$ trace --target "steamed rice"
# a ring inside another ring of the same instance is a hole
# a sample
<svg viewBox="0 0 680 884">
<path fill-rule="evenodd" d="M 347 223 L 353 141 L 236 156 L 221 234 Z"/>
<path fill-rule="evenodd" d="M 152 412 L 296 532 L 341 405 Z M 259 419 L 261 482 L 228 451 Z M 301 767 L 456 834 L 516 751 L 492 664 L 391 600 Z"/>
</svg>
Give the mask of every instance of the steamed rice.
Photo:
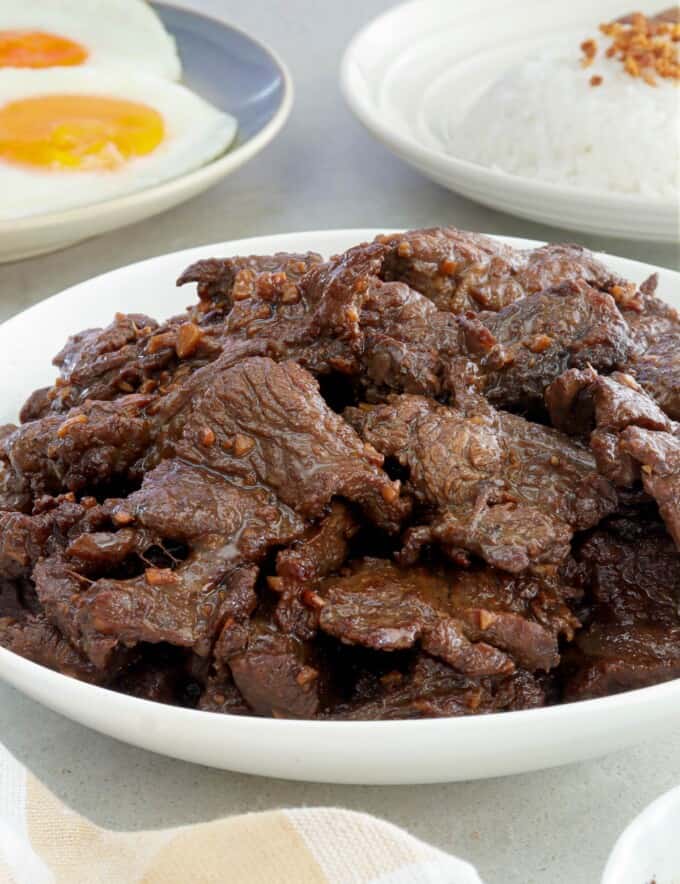
<svg viewBox="0 0 680 884">
<path fill-rule="evenodd" d="M 577 39 L 544 51 L 509 72 L 476 101 L 453 136 L 449 152 L 460 158 L 513 174 L 596 191 L 606 191 L 677 200 L 680 187 L 680 89 L 676 82 L 660 79 L 655 87 L 626 73 L 618 61 L 602 57 L 584 70 L 576 51 Z M 589 85 L 592 76 L 603 77 L 600 86 Z"/>
</svg>

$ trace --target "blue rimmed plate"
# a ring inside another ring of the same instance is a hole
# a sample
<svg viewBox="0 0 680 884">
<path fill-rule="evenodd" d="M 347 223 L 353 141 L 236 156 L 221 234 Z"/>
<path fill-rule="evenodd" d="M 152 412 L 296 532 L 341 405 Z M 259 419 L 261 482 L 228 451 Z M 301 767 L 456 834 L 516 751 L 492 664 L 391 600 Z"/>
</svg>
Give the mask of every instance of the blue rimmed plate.
<svg viewBox="0 0 680 884">
<path fill-rule="evenodd" d="M 152 217 L 205 191 L 256 155 L 278 134 L 290 112 L 293 100 L 292 80 L 283 62 L 269 49 L 245 33 L 224 23 L 184 9 L 160 3 L 154 5 L 166 28 L 176 40 L 183 66 L 182 83 L 219 108 L 233 115 L 238 121 L 238 135 L 235 143 L 227 152 L 203 167 L 165 183 L 116 199 L 70 210 L 34 216 L 0 223 L 0 263 L 24 258 L 56 250 L 93 236 Z"/>
</svg>

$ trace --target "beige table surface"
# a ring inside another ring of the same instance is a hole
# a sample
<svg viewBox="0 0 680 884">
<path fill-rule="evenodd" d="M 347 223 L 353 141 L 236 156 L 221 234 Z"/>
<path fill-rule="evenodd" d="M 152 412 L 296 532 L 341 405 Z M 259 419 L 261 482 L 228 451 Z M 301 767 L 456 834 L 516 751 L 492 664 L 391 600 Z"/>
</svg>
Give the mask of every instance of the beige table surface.
<svg viewBox="0 0 680 884">
<path fill-rule="evenodd" d="M 525 776 L 467 784 L 381 788 L 297 784 L 219 772 L 155 756 L 95 734 L 48 711 L 0 683 L 0 739 L 65 801 L 100 824 L 131 829 L 187 823 L 229 814 L 292 805 L 336 805 L 375 813 L 476 864 L 488 884 L 590 884 L 598 881 L 606 856 L 626 822 L 660 793 L 680 782 L 680 745 L 677 737 L 651 738 L 649 744 L 593 762 Z M 382 0 L 195 0 L 184 4 L 220 16 L 269 42 L 287 60 L 296 83 L 296 103 L 289 123 L 276 142 L 250 164 L 208 194 L 162 216 L 47 257 L 0 267 L 0 320 L 78 281 L 140 259 L 203 243 L 255 235 L 309 229 L 352 227 L 403 227 L 451 223 L 464 228 L 550 240 L 568 240 L 656 264 L 679 268 L 680 256 L 673 246 L 618 242 L 551 229 L 477 206 L 428 182 L 371 140 L 345 108 L 338 90 L 337 73 L 342 48 L 361 24 L 392 4 Z"/>
</svg>

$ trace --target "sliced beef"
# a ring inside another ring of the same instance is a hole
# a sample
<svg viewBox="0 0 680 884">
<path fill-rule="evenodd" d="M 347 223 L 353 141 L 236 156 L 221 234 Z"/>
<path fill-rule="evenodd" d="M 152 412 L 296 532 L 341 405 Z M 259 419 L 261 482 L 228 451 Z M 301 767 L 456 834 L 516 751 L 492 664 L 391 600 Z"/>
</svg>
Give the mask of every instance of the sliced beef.
<svg viewBox="0 0 680 884">
<path fill-rule="evenodd" d="M 360 246 L 315 267 L 294 283 L 284 274 L 255 274 L 232 305 L 225 321 L 227 335 L 247 335 L 249 339 L 277 341 L 267 354 L 275 358 L 292 358 L 315 373 L 339 372 L 357 377 L 364 386 L 440 396 L 459 357 L 473 360 L 487 379 L 492 401 L 518 405 L 541 397 L 545 386 L 568 366 L 590 363 L 605 371 L 626 358 L 630 350 L 628 329 L 611 297 L 583 282 L 568 283 L 510 306 L 515 297 L 488 305 L 503 314 L 484 313 L 476 318 L 453 316 L 425 284 L 423 294 L 399 279 L 413 283 L 410 271 L 400 275 L 393 267 L 411 261 L 398 255 L 412 248 L 408 241 L 395 239 Z M 449 243 L 443 231 L 413 234 L 417 242 Z M 479 248 L 506 251 L 512 251 L 486 240 Z M 466 242 L 466 235 L 450 230 L 451 236 Z M 590 275 L 595 282 L 603 282 L 596 273 Z"/>
<path fill-rule="evenodd" d="M 110 401 L 130 394 L 161 395 L 181 383 L 186 376 L 219 356 L 225 344 L 223 321 L 217 323 L 199 313 L 196 317 L 188 313 L 171 318 L 161 326 L 145 316 L 119 314 L 111 325 L 103 329 L 92 329 L 75 336 L 55 359 L 62 374 L 53 387 L 38 391 L 27 401 L 21 413 L 23 423 L 54 413 L 62 414 L 91 400 Z"/>
<path fill-rule="evenodd" d="M 680 546 L 680 426 L 672 422 L 666 414 L 630 375 L 616 372 L 610 377 L 601 377 L 591 370 L 581 372 L 568 372 L 546 391 L 546 399 L 553 421 L 564 427 L 573 424 L 583 431 L 591 427 L 590 445 L 596 457 L 600 472 L 620 487 L 629 488 L 641 479 L 645 491 L 655 500 L 671 534 Z"/>
<path fill-rule="evenodd" d="M 617 277 L 577 245 L 520 249 L 448 227 L 385 236 L 324 260 L 314 253 L 213 259 L 190 266 L 177 283 L 197 283 L 198 302 L 161 324 L 141 314 L 117 315 L 109 326 L 73 335 L 55 361 L 61 375 L 53 386 L 34 391 L 21 412 L 22 426 L 0 426 L 0 644 L 48 667 L 145 699 L 224 713 L 352 720 L 472 714 L 536 707 L 558 699 L 592 696 L 680 676 L 678 597 L 680 434 L 678 426 L 678 314 L 656 297 L 653 277 L 639 288 Z"/>
<path fill-rule="evenodd" d="M 190 283 L 197 283 L 197 293 L 203 309 L 227 312 L 233 307 L 234 303 L 260 294 L 267 284 L 281 285 L 288 282 L 292 290 L 312 267 L 322 262 L 321 256 L 314 252 L 299 253 L 277 253 L 271 256 L 252 256 L 217 259 L 204 259 L 193 264 L 184 271 L 177 281 L 178 287 Z"/>
<path fill-rule="evenodd" d="M 383 278 L 405 282 L 432 300 L 440 310 L 458 313 L 467 311 L 500 310 L 515 301 L 550 288 L 557 283 L 581 280 L 603 291 L 609 291 L 615 286 L 627 291 L 630 287 L 623 281 L 613 275 L 587 250 L 575 245 L 548 245 L 533 250 L 521 251 L 479 234 L 472 234 L 452 228 L 434 228 L 379 237 L 379 241 L 389 248 L 382 271 Z"/>
<path fill-rule="evenodd" d="M 360 342 L 358 360 L 361 384 L 368 389 L 388 390 L 438 396 L 446 391 L 448 374 L 452 361 L 466 351 L 463 332 L 455 316 L 438 310 L 432 302 L 402 283 L 371 281 L 363 296 L 359 314 Z"/>
<path fill-rule="evenodd" d="M 140 395 L 130 395 L 111 402 L 88 401 L 63 415 L 51 415 L 31 422 L 0 439 L 0 458 L 15 475 L 24 481 L 34 495 L 49 494 L 53 495 L 93 488 L 109 483 L 116 479 L 128 479 L 138 474 L 137 465 L 153 438 L 153 423 L 145 411 L 150 399 Z"/>
<path fill-rule="evenodd" d="M 403 281 L 432 300 L 439 309 L 460 314 L 467 310 L 479 310 L 500 309 L 525 294 L 514 278 L 521 262 L 512 248 L 482 235 L 468 233 L 451 228 L 434 228 L 380 237 L 379 241 L 389 248 L 382 272 L 385 279 Z"/>
<path fill-rule="evenodd" d="M 429 521 L 408 530 L 404 561 L 412 561 L 424 543 L 437 542 L 455 558 L 461 548 L 486 559 L 489 564 L 517 574 L 531 565 L 558 563 L 566 556 L 573 531 L 592 527 L 616 508 L 616 494 L 610 483 L 598 474 L 593 456 L 588 449 L 557 432 L 506 413 L 497 412 L 480 400 L 475 411 L 469 402 L 465 412 L 442 406 L 420 396 L 393 397 L 387 404 L 347 410 L 346 415 L 367 442 L 408 471 L 407 490 L 413 494 Z"/>
<path fill-rule="evenodd" d="M 421 567 L 401 568 L 386 560 L 366 559 L 357 562 L 339 576 L 327 578 L 303 598 L 317 613 L 319 628 L 343 642 L 381 650 L 394 651 L 412 648 L 416 642 L 431 655 L 442 659 L 459 672 L 472 677 L 506 674 L 515 670 L 515 663 L 527 669 L 548 671 L 559 663 L 557 638 L 561 635 L 571 638 L 578 622 L 566 604 L 558 586 L 527 578 L 514 578 L 489 568 L 466 571 L 435 571 Z"/>
<path fill-rule="evenodd" d="M 546 387 L 567 369 L 583 369 L 589 366 L 606 373 L 627 358 L 631 348 L 628 328 L 611 296 L 580 282 L 568 282 L 516 302 L 493 314 L 481 314 L 470 325 L 471 336 L 475 336 L 475 324 L 480 323 L 495 337 L 495 345 L 480 356 L 471 355 L 484 379 L 484 395 L 493 403 L 500 406 L 529 406 L 541 402 Z"/>
<path fill-rule="evenodd" d="M 399 483 L 392 482 L 381 468 L 383 457 L 361 441 L 353 429 L 327 406 L 319 393 L 318 384 L 308 372 L 291 362 L 278 364 L 269 359 L 249 359 L 218 373 L 209 368 L 194 375 L 168 409 L 176 409 L 175 415 L 167 414 L 168 421 L 160 446 L 188 461 L 205 463 L 211 470 L 234 476 L 249 484 L 261 483 L 273 489 L 282 502 L 293 507 L 305 518 L 318 518 L 335 495 L 358 503 L 372 520 L 386 529 L 396 531 L 408 510 L 408 502 L 400 497 Z"/>
<path fill-rule="evenodd" d="M 656 432 L 635 426 L 628 428 L 622 433 L 619 446 L 624 455 L 630 455 L 640 466 L 643 488 L 657 502 L 660 514 L 664 520 L 670 534 L 680 549 L 680 436 L 665 432 Z"/>
<path fill-rule="evenodd" d="M 268 578 L 268 584 L 280 597 L 275 614 L 276 622 L 283 632 L 296 635 L 301 638 L 312 638 L 316 632 L 312 611 L 302 602 L 302 596 L 321 579 L 338 570 L 344 563 L 348 554 L 350 541 L 358 529 L 358 522 L 345 505 L 336 500 L 331 506 L 329 513 L 316 524 L 312 526 L 297 540 L 278 554 L 276 562 L 276 575 Z"/>
<path fill-rule="evenodd" d="M 83 681 L 101 683 L 106 680 L 106 676 L 66 641 L 59 630 L 40 614 L 30 614 L 19 619 L 8 617 L 0 617 L 0 645 L 5 648 L 36 663 Z"/>
<path fill-rule="evenodd" d="M 143 314 L 118 314 L 107 328 L 88 329 L 70 337 L 66 345 L 54 359 L 54 363 L 60 370 L 60 378 L 53 387 L 36 391 L 28 400 L 21 411 L 21 422 L 25 423 L 43 417 L 52 412 L 63 413 L 81 404 L 85 399 L 110 400 L 138 389 L 144 379 L 145 372 L 140 359 L 144 344 L 158 327 L 158 323 Z"/>
<path fill-rule="evenodd" d="M 88 530 L 85 523 L 91 521 L 96 523 L 96 515 L 90 508 L 75 502 L 71 494 L 61 499 L 54 499 L 45 510 L 29 516 L 18 512 L 0 512 L 0 573 L 6 578 L 14 579 L 30 577 L 34 566 L 41 557 L 49 555 L 65 546 L 72 534 Z"/>
<path fill-rule="evenodd" d="M 356 294 L 353 309 L 356 315 L 355 345 L 363 385 L 439 397 L 450 389 L 450 377 L 459 372 L 461 359 L 473 363 L 479 377 L 480 387 L 491 402 L 507 407 L 530 407 L 541 402 L 545 388 L 568 368 L 591 366 L 604 372 L 610 371 L 628 357 L 632 346 L 628 327 L 611 296 L 581 282 L 565 283 L 507 305 L 498 311 L 458 316 L 436 309 L 434 304 L 402 283 L 381 283 L 371 279 L 357 304 Z"/>
<path fill-rule="evenodd" d="M 13 620 L 21 619 L 28 614 L 39 613 L 40 609 L 32 583 L 24 578 L 12 579 L 4 576 L 0 581 L 0 618 L 9 618 Z"/>
<path fill-rule="evenodd" d="M 680 321 L 677 328 L 671 333 L 662 336 L 653 343 L 642 353 L 627 364 L 627 368 L 672 420 L 680 421 L 680 356 L 678 345 L 680 338 Z"/>
<path fill-rule="evenodd" d="M 320 675 L 315 653 L 309 644 L 292 635 L 280 632 L 272 623 L 260 618 L 256 618 L 243 628 L 227 624 L 215 650 L 215 660 L 228 670 L 234 685 L 250 710 L 258 715 L 299 718 L 313 718 L 320 708 Z M 224 678 L 219 686 L 210 685 L 209 695 L 215 703 L 215 692 L 233 701 L 234 691 L 229 689 L 230 679 Z M 202 703 L 202 708 L 206 708 L 207 697 Z"/>
<path fill-rule="evenodd" d="M 339 373 L 343 375 L 360 375 L 362 356 L 366 350 L 364 326 L 367 321 L 363 307 L 373 287 L 381 285 L 378 275 L 384 253 L 384 247 L 374 244 L 353 248 L 312 269 L 300 284 L 300 298 L 295 308 L 287 307 L 285 315 L 280 307 L 277 313 L 285 319 L 277 322 L 276 338 L 283 342 L 290 358 L 295 360 L 315 374 Z M 261 322 L 253 331 L 258 334 L 267 329 Z M 388 309 L 389 299 L 384 303 L 381 297 L 379 310 Z M 290 318 L 295 309 L 295 321 L 291 322 Z M 281 301 L 292 300 L 281 297 Z"/>
<path fill-rule="evenodd" d="M 609 377 L 599 376 L 592 366 L 581 370 L 573 369 L 567 371 L 546 389 L 545 400 L 553 425 L 564 432 L 585 435 L 595 428 L 612 433 L 620 432 L 628 426 L 634 425 L 654 430 L 670 430 L 673 424 L 668 417 L 631 376 L 621 372 L 615 372 Z"/>
<path fill-rule="evenodd" d="M 569 700 L 590 698 L 644 686 L 680 676 L 680 554 L 659 522 L 618 519 L 593 534 L 575 553 L 581 569 L 581 578 L 589 594 L 590 604 L 586 628 L 577 634 L 574 647 L 565 658 L 565 698 Z"/>
<path fill-rule="evenodd" d="M 388 673 L 381 678 L 365 680 L 354 697 L 331 708 L 325 717 L 343 720 L 381 720 L 460 716 L 540 707 L 546 704 L 546 690 L 540 678 L 521 670 L 501 677 L 472 679 L 462 675 L 443 663 L 421 653 L 408 672 L 402 673 L 398 671 Z"/>
<path fill-rule="evenodd" d="M 35 570 L 37 591 L 47 614 L 88 657 L 103 668 L 109 665 L 111 655 L 122 645 L 130 647 L 140 642 L 164 642 L 193 649 L 200 655 L 207 656 L 217 633 L 227 618 L 246 619 L 255 607 L 256 564 L 272 545 L 289 543 L 305 527 L 293 513 L 262 488 L 243 488 L 201 468 L 169 459 L 147 475 L 140 491 L 111 506 L 113 523 L 122 526 L 117 532 L 95 534 L 72 541 L 63 555 L 41 562 Z M 131 557 L 140 574 L 129 577 L 106 576 L 128 563 Z M 178 542 L 187 548 L 181 560 L 172 551 Z M 161 551 L 165 561 L 154 563 L 153 550 Z"/>
<path fill-rule="evenodd" d="M 392 566 L 388 563 L 388 574 L 384 572 L 385 565 L 381 563 L 362 572 L 347 577 L 331 578 L 322 588 L 319 617 L 319 629 L 342 641 L 382 651 L 393 651 L 411 648 L 418 642 L 424 650 L 442 659 L 459 672 L 475 677 L 511 673 L 516 668 L 508 655 L 486 642 L 473 642 L 468 639 L 462 622 L 427 604 L 414 589 L 411 575 L 400 575 L 391 571 Z"/>
<path fill-rule="evenodd" d="M 518 275 L 518 280 L 527 296 L 550 288 L 559 283 L 574 282 L 584 282 L 589 286 L 612 295 L 619 303 L 633 297 L 636 290 L 635 285 L 613 273 L 587 249 L 577 244 L 547 244 L 538 248 L 521 251 L 523 265 Z"/>
<path fill-rule="evenodd" d="M 32 497 L 29 482 L 23 477 L 19 475 L 9 462 L 2 457 L 3 440 L 12 435 L 18 428 L 14 425 L 2 425 L 0 429 L 0 511 L 17 511 L 27 513 L 32 509 Z"/>
<path fill-rule="evenodd" d="M 0 454 L 0 511 L 16 511 L 25 513 L 30 512 L 32 505 L 32 496 L 29 482 L 23 477 L 18 475 L 12 466 L 7 461 L 3 461 Z M 0 440 L 0 448 L 2 443 Z"/>
<path fill-rule="evenodd" d="M 643 390 L 631 376 L 617 372 L 608 378 L 597 377 L 584 396 L 591 397 L 593 402 L 595 427 L 590 437 L 590 445 L 596 458 L 600 472 L 620 487 L 631 487 L 641 478 L 640 464 L 623 443 L 623 434 L 627 427 L 658 431 L 666 435 L 666 431 L 672 431 L 672 424 L 665 414 Z"/>
<path fill-rule="evenodd" d="M 680 354 L 678 344 L 680 337 L 680 317 L 677 310 L 655 295 L 658 279 L 655 275 L 642 285 L 638 296 L 623 313 L 630 327 L 635 347 L 634 352 L 624 365 L 626 371 L 633 375 L 665 412 L 674 420 L 680 420 Z"/>
</svg>

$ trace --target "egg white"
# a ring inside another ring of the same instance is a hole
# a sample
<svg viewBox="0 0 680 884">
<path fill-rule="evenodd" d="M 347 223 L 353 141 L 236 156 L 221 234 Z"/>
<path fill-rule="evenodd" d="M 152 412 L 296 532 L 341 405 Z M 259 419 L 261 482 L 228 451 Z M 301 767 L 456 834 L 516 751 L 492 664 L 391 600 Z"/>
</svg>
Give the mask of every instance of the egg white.
<svg viewBox="0 0 680 884">
<path fill-rule="evenodd" d="M 85 47 L 90 56 L 79 68 L 87 66 L 126 67 L 130 70 L 152 74 L 176 81 L 181 77 L 181 65 L 174 39 L 165 29 L 156 13 L 145 0 L 0 0 L 0 30 L 24 30 L 48 32 L 73 40 Z M 1 73 L 11 69 L 1 68 Z"/>
<path fill-rule="evenodd" d="M 59 68 L 46 71 L 7 69 L 0 75 L 0 107 L 19 99 L 56 94 L 96 95 L 139 102 L 155 109 L 164 118 L 165 134 L 163 142 L 150 154 L 132 159 L 117 169 L 109 171 L 45 170 L 0 160 L 0 221 L 68 209 L 111 199 L 162 183 L 200 167 L 224 152 L 236 136 L 237 122 L 233 117 L 218 110 L 183 86 L 155 77 L 126 75 L 120 71 L 77 68 Z"/>
</svg>

